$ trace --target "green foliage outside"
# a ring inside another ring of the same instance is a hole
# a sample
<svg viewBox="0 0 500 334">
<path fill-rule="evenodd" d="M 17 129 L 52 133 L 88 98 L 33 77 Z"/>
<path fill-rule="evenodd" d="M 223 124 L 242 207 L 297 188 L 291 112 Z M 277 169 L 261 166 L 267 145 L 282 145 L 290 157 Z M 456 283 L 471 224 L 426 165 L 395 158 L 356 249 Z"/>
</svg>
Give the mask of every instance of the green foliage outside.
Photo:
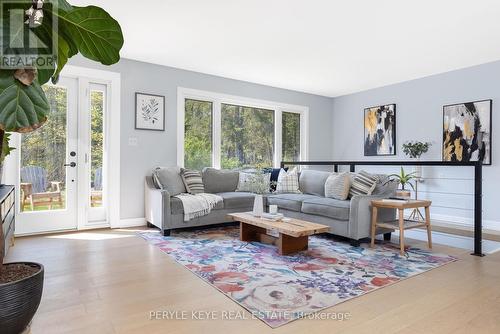
<svg viewBox="0 0 500 334">
<path fill-rule="evenodd" d="M 222 104 L 221 115 L 222 120 L 221 167 L 225 169 L 238 169 L 255 168 L 259 169 L 273 166 L 274 148 L 274 130 L 275 124 L 274 111 L 270 110 L 241 106 Z M 185 167 L 199 170 L 212 165 L 212 122 L 213 106 L 211 102 L 186 99 L 185 104 Z M 284 112 L 282 119 L 282 130 L 283 160 L 294 161 L 300 159 L 300 114 Z"/>
</svg>

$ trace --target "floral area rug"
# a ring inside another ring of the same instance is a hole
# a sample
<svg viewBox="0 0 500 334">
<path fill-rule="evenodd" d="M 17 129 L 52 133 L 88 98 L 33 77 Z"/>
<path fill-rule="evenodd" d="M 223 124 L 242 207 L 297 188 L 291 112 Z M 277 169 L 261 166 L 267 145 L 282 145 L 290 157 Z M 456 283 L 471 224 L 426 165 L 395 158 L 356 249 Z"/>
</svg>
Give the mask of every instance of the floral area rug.
<svg viewBox="0 0 500 334">
<path fill-rule="evenodd" d="M 404 256 L 400 256 L 396 245 L 380 244 L 374 248 L 352 247 L 348 243 L 336 241 L 326 236 L 311 236 L 309 240 L 309 250 L 287 256 L 279 256 L 276 247 L 255 242 L 243 242 L 239 240 L 239 230 L 235 226 L 173 233 L 170 237 L 164 237 L 157 231 L 140 232 L 140 235 L 150 243 L 154 245 L 249 311 L 253 317 L 257 317 L 273 328 L 388 285 L 446 264 L 455 261 L 454 257 L 414 248 L 409 248 Z"/>
</svg>

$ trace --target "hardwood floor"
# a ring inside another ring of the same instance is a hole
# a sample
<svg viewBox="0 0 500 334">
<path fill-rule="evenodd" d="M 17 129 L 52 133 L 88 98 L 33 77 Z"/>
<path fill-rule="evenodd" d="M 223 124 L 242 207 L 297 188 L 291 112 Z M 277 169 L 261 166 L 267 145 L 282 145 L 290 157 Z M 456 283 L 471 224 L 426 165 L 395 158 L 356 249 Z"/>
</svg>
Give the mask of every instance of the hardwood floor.
<svg viewBox="0 0 500 334">
<path fill-rule="evenodd" d="M 8 254 L 7 261 L 23 260 L 41 262 L 45 267 L 45 284 L 42 302 L 32 324 L 32 333 L 210 333 L 403 333 L 500 333 L 500 252 L 481 258 L 470 256 L 468 251 L 436 245 L 433 250 L 460 257 L 458 261 L 332 307 L 324 312 L 350 312 L 351 318 L 343 321 L 301 319 L 273 330 L 259 320 L 220 320 L 222 312 L 246 312 L 239 306 L 154 247 L 135 235 L 135 229 L 121 230 L 100 230 L 42 236 L 18 238 Z M 217 320 L 150 320 L 150 311 L 217 311 Z M 422 244 L 417 241 L 407 240 L 408 245 Z"/>
</svg>

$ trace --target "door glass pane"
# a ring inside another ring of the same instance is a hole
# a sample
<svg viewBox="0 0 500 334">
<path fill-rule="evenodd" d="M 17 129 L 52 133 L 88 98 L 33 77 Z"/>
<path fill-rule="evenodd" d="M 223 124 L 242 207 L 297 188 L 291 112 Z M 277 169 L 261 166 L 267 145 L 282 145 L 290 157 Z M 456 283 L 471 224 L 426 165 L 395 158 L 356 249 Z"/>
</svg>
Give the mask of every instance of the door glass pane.
<svg viewBox="0 0 500 334">
<path fill-rule="evenodd" d="M 90 93 L 91 131 L 90 164 L 91 167 L 90 174 L 91 189 L 90 200 L 91 207 L 101 207 L 103 204 L 103 160 L 104 134 L 103 130 L 105 105 L 105 96 L 104 91 L 98 90 L 91 90 Z"/>
<path fill-rule="evenodd" d="M 300 159 L 300 113 L 282 112 L 282 157 L 283 161 L 299 161 Z"/>
<path fill-rule="evenodd" d="M 254 168 L 273 167 L 274 145 L 274 111 L 265 109 L 225 104 L 221 104 L 222 134 L 221 167 L 225 169 L 246 168 Z"/>
<path fill-rule="evenodd" d="M 200 170 L 206 167 L 212 166 L 212 103 L 207 101 L 201 101 L 189 99 L 185 99 L 185 119 L 184 166 L 188 168 Z"/>
<path fill-rule="evenodd" d="M 21 139 L 21 168 L 20 172 L 21 190 L 21 211 L 35 211 L 65 209 L 66 198 L 65 194 L 66 184 L 66 167 L 62 166 L 66 163 L 67 110 L 67 88 L 49 85 L 43 87 L 50 105 L 48 120 L 42 127 L 30 133 L 22 134 Z"/>
</svg>

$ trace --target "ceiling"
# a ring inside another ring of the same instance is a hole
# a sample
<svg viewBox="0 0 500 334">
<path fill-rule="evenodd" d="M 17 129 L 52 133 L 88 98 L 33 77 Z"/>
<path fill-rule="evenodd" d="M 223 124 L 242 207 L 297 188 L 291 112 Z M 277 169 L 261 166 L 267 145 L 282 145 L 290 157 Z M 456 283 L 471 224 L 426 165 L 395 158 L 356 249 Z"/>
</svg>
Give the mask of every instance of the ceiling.
<svg viewBox="0 0 500 334">
<path fill-rule="evenodd" d="M 74 5 L 96 4 L 104 8 L 119 21 L 123 29 L 125 40 L 122 57 L 283 88 L 333 97 L 497 60 L 500 60 L 500 0 L 427 0 L 413 1 L 391 0 L 261 0 L 145 0 L 134 2 L 119 0 L 69 0 Z"/>
</svg>

